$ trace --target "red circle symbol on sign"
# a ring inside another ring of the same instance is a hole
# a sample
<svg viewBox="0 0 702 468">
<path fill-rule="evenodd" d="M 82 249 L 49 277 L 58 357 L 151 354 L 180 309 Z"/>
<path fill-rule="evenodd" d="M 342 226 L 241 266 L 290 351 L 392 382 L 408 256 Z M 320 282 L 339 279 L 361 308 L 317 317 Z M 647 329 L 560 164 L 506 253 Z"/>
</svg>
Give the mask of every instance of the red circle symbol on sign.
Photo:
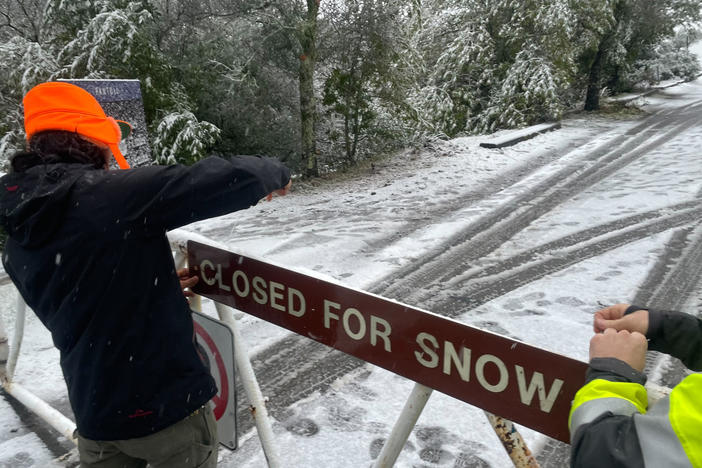
<svg viewBox="0 0 702 468">
<path fill-rule="evenodd" d="M 229 383 L 225 365 L 213 339 L 209 335 L 201 325 L 194 321 L 193 322 L 194 328 L 197 335 L 205 342 L 211 353 L 214 356 L 215 362 L 220 379 L 220 386 L 219 391 L 212 399 L 215 405 L 213 412 L 216 419 L 219 420 L 225 412 L 229 396 Z"/>
</svg>

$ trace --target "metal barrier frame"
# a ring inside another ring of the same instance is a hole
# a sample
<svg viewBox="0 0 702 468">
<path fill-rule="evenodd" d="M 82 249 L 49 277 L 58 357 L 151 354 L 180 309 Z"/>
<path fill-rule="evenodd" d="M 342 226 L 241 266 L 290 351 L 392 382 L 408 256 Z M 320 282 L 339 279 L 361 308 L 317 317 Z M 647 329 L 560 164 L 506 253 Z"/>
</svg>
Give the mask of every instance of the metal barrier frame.
<svg viewBox="0 0 702 468">
<path fill-rule="evenodd" d="M 13 382 L 14 374 L 18 359 L 23 337 L 26 312 L 27 307 L 24 301 L 17 293 L 16 320 L 12 347 L 9 346 L 7 335 L 1 319 L 0 322 L 0 383 L 5 391 L 15 398 L 31 411 L 45 421 L 66 438 L 77 445 L 76 426 L 74 422 L 52 407 L 47 403 L 19 384 Z"/>
<path fill-rule="evenodd" d="M 0 318 L 0 382 L 2 388 L 73 443 L 77 445 L 76 428 L 75 423 L 28 390 L 13 381 L 14 374 L 22 342 L 27 305 L 18 293 L 16 321 L 12 346 L 8 341 L 7 332 Z M 271 423 L 266 406 L 266 400 L 262 394 L 232 308 L 214 301 L 215 307 L 220 320 L 230 328 L 234 336 L 234 357 L 241 381 L 250 403 L 250 411 L 255 423 L 264 454 L 269 467 L 276 468 L 282 466 L 276 447 Z M 416 382 L 401 413 L 373 467 L 378 468 L 392 467 L 406 443 L 433 390 Z M 539 468 L 537 461 L 512 422 L 486 412 L 487 417 L 516 468 Z M 227 250 L 222 244 L 194 233 L 178 229 L 168 233 L 176 268 L 185 267 L 187 260 L 187 241 L 192 240 Z M 652 384 L 647 384 L 647 390 L 652 391 L 653 401 L 667 394 L 671 390 Z M 200 310 L 199 295 L 190 304 L 195 309 Z"/>
</svg>

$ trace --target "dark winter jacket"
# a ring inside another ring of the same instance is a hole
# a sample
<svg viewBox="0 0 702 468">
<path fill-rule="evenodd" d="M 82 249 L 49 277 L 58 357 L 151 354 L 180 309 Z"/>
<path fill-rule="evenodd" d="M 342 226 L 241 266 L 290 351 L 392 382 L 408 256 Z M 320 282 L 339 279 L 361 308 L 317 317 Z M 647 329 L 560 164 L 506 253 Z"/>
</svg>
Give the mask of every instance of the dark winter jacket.
<svg viewBox="0 0 702 468">
<path fill-rule="evenodd" d="M 576 395 L 571 413 L 570 427 L 572 444 L 571 463 L 572 467 L 642 467 L 653 468 L 702 467 L 702 374 L 688 375 L 671 393 L 648 408 L 647 394 L 644 385 L 646 377 L 622 361 L 612 358 L 591 360 L 586 384 Z M 702 321 L 690 315 L 677 312 L 649 310 L 649 349 L 666 353 L 678 358 L 691 370 L 702 370 Z M 631 306 L 628 311 L 637 310 L 641 307 Z"/>
<path fill-rule="evenodd" d="M 145 436 L 181 420 L 210 399 L 216 392 L 216 386 L 193 347 L 193 326 L 190 311 L 179 284 L 165 231 L 196 221 L 251 207 L 267 194 L 285 186 L 290 177 L 288 169 L 271 159 L 245 156 L 228 159 L 209 158 L 190 166 L 153 166 L 119 171 L 94 169 L 86 165 L 65 163 L 37 166 L 21 173 L 13 173 L 0 178 L 0 223 L 9 235 L 3 255 L 3 265 L 29 306 L 51 332 L 55 346 L 60 350 L 60 359 L 79 433 L 87 439 L 114 440 Z"/>
</svg>

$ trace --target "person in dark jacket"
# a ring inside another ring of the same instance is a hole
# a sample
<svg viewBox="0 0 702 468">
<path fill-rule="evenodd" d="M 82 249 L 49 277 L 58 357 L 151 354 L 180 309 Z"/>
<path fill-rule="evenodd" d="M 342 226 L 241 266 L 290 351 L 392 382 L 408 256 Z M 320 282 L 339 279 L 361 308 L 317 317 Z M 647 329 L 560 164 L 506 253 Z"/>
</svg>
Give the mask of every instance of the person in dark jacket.
<svg viewBox="0 0 702 468">
<path fill-rule="evenodd" d="M 679 359 L 691 370 L 702 371 L 702 320 L 682 312 L 654 310 L 627 304 L 618 304 L 601 310 L 595 314 L 594 329 L 596 333 L 590 344 L 590 365 L 585 384 L 575 396 L 569 422 L 572 444 L 571 467 L 639 467 L 655 468 L 702 467 L 702 375 L 694 373 L 685 377 L 669 394 L 649 407 L 644 374 L 646 348 L 662 352 Z"/>
<path fill-rule="evenodd" d="M 12 157 L 12 172 L 0 179 L 0 222 L 8 236 L 2 258 L 3 266 L 22 296 L 50 332 L 58 351 L 79 436 L 79 451 L 82 466 L 89 467 L 175 467 L 216 466 L 217 448 L 215 421 L 208 404 L 217 387 L 194 348 L 192 317 L 176 272 L 166 232 L 192 222 L 247 208 L 272 193 L 285 194 L 290 186 L 290 171 L 273 159 L 249 156 L 226 158 L 210 157 L 193 165 L 153 166 L 130 169 L 118 146 L 125 124 L 106 116 L 93 95 L 69 83 L 44 83 L 30 90 L 24 98 L 25 125 L 29 149 Z M 123 170 L 108 170 L 108 162 L 113 156 Z"/>
</svg>

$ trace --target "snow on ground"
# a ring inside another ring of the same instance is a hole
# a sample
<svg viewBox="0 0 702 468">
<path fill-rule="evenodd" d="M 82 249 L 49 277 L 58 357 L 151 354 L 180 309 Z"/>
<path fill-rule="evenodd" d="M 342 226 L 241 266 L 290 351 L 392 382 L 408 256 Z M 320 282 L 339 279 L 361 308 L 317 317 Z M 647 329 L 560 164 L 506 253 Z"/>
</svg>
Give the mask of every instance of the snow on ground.
<svg viewBox="0 0 702 468">
<path fill-rule="evenodd" d="M 292 194 L 238 213 L 194 224 L 186 228 L 221 242 L 237 253 L 262 258 L 300 271 L 336 280 L 350 287 L 368 289 L 383 276 L 408 263 L 474 221 L 479 215 L 509 202 L 561 168 L 634 128 L 640 120 L 576 115 L 563 121 L 563 128 L 501 150 L 480 149 L 481 137 L 469 137 L 435 143 L 375 162 L 373 168 L 330 182 L 296 185 Z M 528 343 L 586 361 L 593 312 L 602 304 L 630 300 L 672 232 L 665 231 L 577 264 L 515 290 L 456 318 L 465 323 L 483 328 L 487 321 Z M 278 448 L 286 467 L 368 467 L 380 448 L 379 441 L 388 436 L 413 383 L 377 367 L 365 366 L 334 383 L 330 391 L 298 402 L 291 410 L 297 422 L 293 427 L 279 420 L 273 424 Z M 692 127 L 654 151 L 556 208 L 484 260 L 490 261 L 619 217 L 691 200 L 700 188 L 702 128 Z M 503 467 L 511 465 L 482 412 L 448 396 L 433 394 L 396 466 L 402 467 L 475 466 Z M 50 336 L 33 315 L 29 313 L 16 380 L 47 401 L 65 408 L 66 392 Z M 36 435 L 25 430 L 8 402 L 0 397 L 0 468 L 59 466 Z M 457 212 L 443 209 L 491 177 L 522 166 L 549 152 L 554 160 L 521 182 L 484 199 L 465 199 L 465 207 Z M 698 81 L 665 90 L 665 97 L 646 97 L 641 104 L 649 112 L 672 109 L 702 98 L 702 82 Z M 240 436 L 240 449 L 235 452 L 220 450 L 220 466 L 255 467 L 266 466 L 255 431 Z M 244 314 L 240 328 L 251 354 L 289 332 Z M 0 315 L 11 337 L 14 327 L 14 293 L 10 285 L 0 286 Z M 531 430 L 521 429 L 529 445 L 536 450 L 545 439 Z M 305 431 L 304 420 L 314 421 L 320 430 L 312 434 Z M 691 298 L 690 305 L 698 305 L 702 297 Z M 206 311 L 212 312 L 212 302 L 205 301 Z"/>
<path fill-rule="evenodd" d="M 499 151 L 479 149 L 480 138 L 460 138 L 440 146 L 430 160 L 408 153 L 381 167 L 377 164 L 375 173 L 319 189 L 307 189 L 262 208 L 261 214 L 274 217 L 256 237 L 252 232 L 261 228 L 259 214 L 252 212 L 219 219 L 229 230 L 217 238 L 237 252 L 267 258 L 292 268 L 341 279 L 348 286 L 365 289 L 393 269 L 402 266 L 475 220 L 480 214 L 508 202 L 576 158 L 637 126 L 638 120 L 585 119 L 578 117 L 564 121 L 563 129 Z M 668 230 L 582 262 L 500 297 L 457 319 L 480 328 L 486 321 L 495 322 L 509 334 L 529 343 L 586 361 L 593 312 L 603 304 L 630 300 L 670 236 Z M 387 437 L 413 384 L 380 368 L 366 367 L 336 384 L 335 390 L 322 396 L 314 396 L 294 406 L 295 413 L 319 423 L 321 431 L 308 438 L 283 427 L 275 426 L 280 450 L 289 466 L 368 466 L 377 453 L 379 440 Z M 631 214 L 690 200 L 699 189 L 700 162 L 694 148 L 698 148 L 702 129 L 694 127 L 648 156 L 616 173 L 530 226 L 493 255 L 519 251 L 578 230 Z M 449 397 L 434 393 L 396 466 L 509 466 L 509 460 L 498 443 L 482 411 Z M 495 172 L 506 171 L 549 149 L 562 152 L 562 157 L 522 182 L 485 199 L 467 205 L 464 209 L 394 242 L 379 252 L 367 248 L 410 219 L 420 220 Z M 261 466 L 264 462 L 255 435 L 243 439 L 239 453 L 222 453 L 223 466 Z M 682 102 L 672 101 L 673 108 L 700 96 L 700 82 L 668 90 L 668 96 L 679 96 Z M 273 326 L 257 324 L 258 333 L 244 333 L 254 350 L 263 338 L 288 333 Z M 670 99 L 647 98 L 645 105 L 650 112 L 672 105 Z M 522 427 L 529 445 L 535 449 L 545 442 L 542 436 Z M 191 226 L 202 233 L 224 233 L 211 222 Z M 584 140 L 585 144 L 569 149 L 566 142 Z M 651 164 L 663 158 L 665 165 Z"/>
</svg>

